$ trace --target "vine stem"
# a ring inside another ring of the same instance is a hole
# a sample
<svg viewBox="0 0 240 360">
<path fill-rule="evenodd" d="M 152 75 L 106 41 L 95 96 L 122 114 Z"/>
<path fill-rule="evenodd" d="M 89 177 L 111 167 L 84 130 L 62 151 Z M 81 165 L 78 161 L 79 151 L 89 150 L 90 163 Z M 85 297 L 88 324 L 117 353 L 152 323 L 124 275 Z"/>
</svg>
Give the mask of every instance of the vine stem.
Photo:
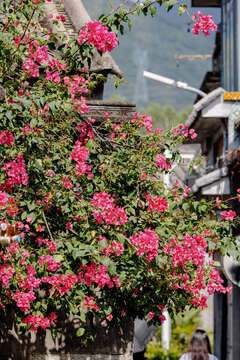
<svg viewBox="0 0 240 360">
<path fill-rule="evenodd" d="M 21 43 L 21 42 L 24 38 L 28 28 L 31 22 L 33 17 L 36 10 L 36 8 L 34 8 L 31 15 L 25 28 L 23 34 L 20 39 L 19 44 Z M 13 53 L 12 55 L 13 57 L 18 50 L 18 46 L 14 52 Z"/>
<path fill-rule="evenodd" d="M 45 210 L 42 211 L 45 224 L 47 228 L 49 234 L 52 241 L 54 241 L 53 237 L 48 224 L 44 211 Z"/>
</svg>

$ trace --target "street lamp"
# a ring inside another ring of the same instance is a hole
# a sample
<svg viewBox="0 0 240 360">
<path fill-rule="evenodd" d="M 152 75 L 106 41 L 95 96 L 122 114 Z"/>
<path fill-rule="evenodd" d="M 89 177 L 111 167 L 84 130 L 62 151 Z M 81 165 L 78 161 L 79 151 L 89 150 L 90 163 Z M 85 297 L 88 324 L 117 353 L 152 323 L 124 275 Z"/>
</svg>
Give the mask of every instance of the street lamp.
<svg viewBox="0 0 240 360">
<path fill-rule="evenodd" d="M 205 97 L 207 94 L 200 90 L 196 88 L 189 86 L 187 83 L 179 81 L 174 80 L 157 74 L 146 71 L 144 71 L 143 74 L 143 76 L 147 78 L 155 81 L 160 82 L 164 84 L 169 86 L 173 86 L 192 92 L 196 93 L 202 97 Z"/>
</svg>

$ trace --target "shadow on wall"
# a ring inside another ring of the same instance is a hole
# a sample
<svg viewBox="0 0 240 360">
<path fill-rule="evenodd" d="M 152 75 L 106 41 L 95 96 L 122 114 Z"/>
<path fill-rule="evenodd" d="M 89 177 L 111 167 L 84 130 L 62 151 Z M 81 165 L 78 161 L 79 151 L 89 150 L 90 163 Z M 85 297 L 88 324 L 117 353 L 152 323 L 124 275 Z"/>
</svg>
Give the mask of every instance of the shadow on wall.
<svg viewBox="0 0 240 360">
<path fill-rule="evenodd" d="M 132 351 L 133 329 L 133 319 L 125 319 L 121 328 L 112 326 L 110 328 L 106 327 L 97 319 L 92 316 L 87 319 L 87 327 L 92 330 L 87 332 L 81 337 L 76 336 L 77 329 L 82 326 L 86 329 L 86 324 L 83 325 L 80 320 L 72 315 L 67 319 L 59 319 L 62 328 L 65 329 L 64 333 L 58 333 L 54 340 L 49 329 L 46 332 L 40 331 L 36 334 L 32 332 L 28 335 L 24 336 L 18 336 L 16 332 L 16 315 L 13 311 L 4 319 L 0 319 L 1 323 L 0 334 L 0 360 L 47 360 L 49 355 L 49 360 L 55 358 L 58 360 L 68 360 L 72 358 L 71 355 L 78 359 L 86 359 L 87 355 L 98 355 L 102 354 L 107 355 L 130 355 Z M 87 336 L 93 333 L 92 341 L 87 343 Z"/>
</svg>

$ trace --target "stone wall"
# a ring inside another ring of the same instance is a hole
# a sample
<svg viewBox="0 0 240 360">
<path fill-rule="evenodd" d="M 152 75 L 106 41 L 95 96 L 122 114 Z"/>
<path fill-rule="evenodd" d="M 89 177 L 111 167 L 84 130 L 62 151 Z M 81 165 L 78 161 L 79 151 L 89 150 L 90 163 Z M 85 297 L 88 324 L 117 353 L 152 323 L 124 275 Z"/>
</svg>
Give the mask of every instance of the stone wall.
<svg viewBox="0 0 240 360">
<path fill-rule="evenodd" d="M 88 100 L 86 104 L 90 107 L 90 111 L 83 116 L 87 118 L 90 117 L 94 119 L 95 119 L 97 123 L 101 122 L 106 121 L 105 113 L 108 113 L 110 118 L 113 122 L 120 123 L 124 120 L 129 120 L 133 119 L 133 116 L 136 111 L 136 104 L 131 102 L 119 102 L 103 100 Z"/>
<path fill-rule="evenodd" d="M 100 322 L 96 319 L 87 324 L 91 326 L 91 333 L 93 336 L 93 341 L 87 342 L 86 339 L 76 336 L 76 331 L 79 326 L 85 326 L 79 323 L 79 319 L 73 317 L 64 321 L 61 325 L 64 330 L 63 334 L 58 333 L 54 340 L 49 329 L 45 332 L 32 333 L 27 336 L 17 336 L 15 329 L 15 315 L 13 312 L 8 320 L 1 322 L 0 343 L 0 359 L 3 360 L 128 360 L 132 359 L 133 323 L 133 319 L 125 319 L 122 323 L 121 327 L 112 326 L 108 327 L 103 327 Z"/>
</svg>

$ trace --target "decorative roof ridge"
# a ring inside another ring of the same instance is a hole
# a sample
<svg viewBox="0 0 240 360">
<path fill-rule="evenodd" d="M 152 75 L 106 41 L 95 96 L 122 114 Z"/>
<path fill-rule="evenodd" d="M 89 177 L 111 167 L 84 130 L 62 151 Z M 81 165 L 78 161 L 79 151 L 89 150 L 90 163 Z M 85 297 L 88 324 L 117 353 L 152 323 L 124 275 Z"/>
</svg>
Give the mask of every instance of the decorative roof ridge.
<svg viewBox="0 0 240 360">
<path fill-rule="evenodd" d="M 48 17 L 50 13 L 56 15 L 63 15 L 67 19 L 66 23 L 61 23 L 57 28 L 51 20 L 47 19 L 47 25 L 53 29 L 57 32 L 62 32 L 67 33 L 69 37 L 74 36 L 83 25 L 91 20 L 91 19 L 81 0 L 53 0 L 52 2 L 48 2 L 44 4 L 45 11 Z M 107 52 L 101 56 L 99 53 L 95 52 L 92 62 L 91 69 L 93 72 L 97 72 L 106 71 L 116 75 L 120 78 L 123 76 L 118 66 L 115 62 L 111 55 Z"/>
<path fill-rule="evenodd" d="M 207 106 L 212 102 L 218 97 L 222 95 L 225 91 L 222 87 L 218 87 L 209 93 L 193 105 L 193 109 L 188 117 L 187 122 L 186 120 L 185 125 L 189 127 L 193 125 L 193 124 L 196 119 L 198 112 L 200 111 Z"/>
</svg>

